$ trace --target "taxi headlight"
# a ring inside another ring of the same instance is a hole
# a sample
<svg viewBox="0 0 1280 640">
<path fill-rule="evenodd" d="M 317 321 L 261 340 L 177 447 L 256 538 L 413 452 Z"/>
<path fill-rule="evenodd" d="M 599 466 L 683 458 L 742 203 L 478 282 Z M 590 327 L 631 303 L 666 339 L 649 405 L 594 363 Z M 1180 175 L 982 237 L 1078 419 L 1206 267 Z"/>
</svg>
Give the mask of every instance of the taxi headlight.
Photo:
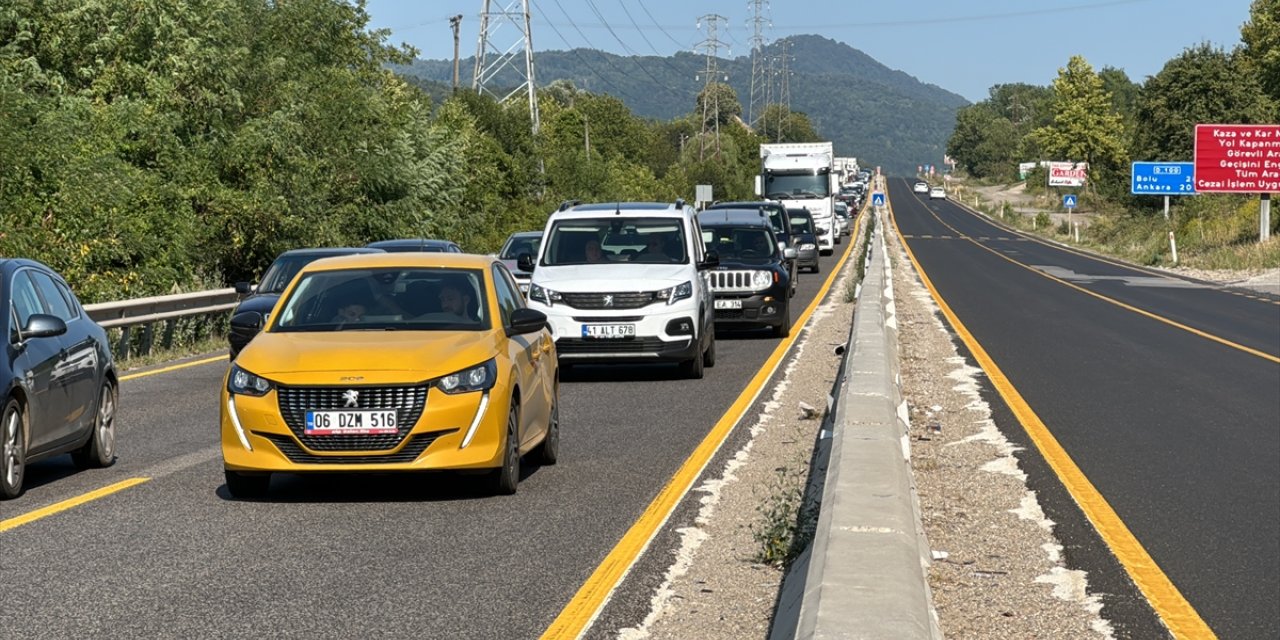
<svg viewBox="0 0 1280 640">
<path fill-rule="evenodd" d="M 227 386 L 229 393 L 258 397 L 263 396 L 273 388 L 272 382 L 233 364 L 228 379 Z"/>
<path fill-rule="evenodd" d="M 447 394 L 456 394 L 487 390 L 493 387 L 496 382 L 496 361 L 492 359 L 484 363 L 452 374 L 441 377 L 436 383 L 437 388 Z"/>
</svg>

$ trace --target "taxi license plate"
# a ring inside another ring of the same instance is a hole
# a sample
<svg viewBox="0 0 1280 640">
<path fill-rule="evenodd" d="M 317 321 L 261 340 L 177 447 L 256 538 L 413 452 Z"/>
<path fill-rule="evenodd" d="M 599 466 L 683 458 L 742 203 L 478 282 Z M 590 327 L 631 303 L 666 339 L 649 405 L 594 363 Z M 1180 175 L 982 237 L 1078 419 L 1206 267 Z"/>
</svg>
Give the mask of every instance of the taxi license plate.
<svg viewBox="0 0 1280 640">
<path fill-rule="evenodd" d="M 328 410 L 326 411 L 307 411 L 305 417 L 305 434 L 312 436 L 339 435 L 379 435 L 394 434 L 398 432 L 396 420 L 398 413 L 394 410 L 374 411 Z"/>
<path fill-rule="evenodd" d="M 626 338 L 635 336 L 635 324 L 592 324 L 592 325 L 582 325 L 582 337 L 587 338 Z"/>
<path fill-rule="evenodd" d="M 734 299 L 718 299 L 714 301 L 714 309 L 741 309 L 743 305 L 742 300 Z"/>
</svg>

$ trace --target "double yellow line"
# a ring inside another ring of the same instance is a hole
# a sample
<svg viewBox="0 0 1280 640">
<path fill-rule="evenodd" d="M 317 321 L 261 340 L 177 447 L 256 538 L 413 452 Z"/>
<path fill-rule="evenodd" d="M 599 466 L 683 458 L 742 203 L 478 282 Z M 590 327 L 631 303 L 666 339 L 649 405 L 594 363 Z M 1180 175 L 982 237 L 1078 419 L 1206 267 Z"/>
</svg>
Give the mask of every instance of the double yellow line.
<svg viewBox="0 0 1280 640">
<path fill-rule="evenodd" d="M 746 414 L 799 335 L 800 331 L 826 296 L 848 259 L 859 235 L 864 215 L 859 215 L 849 243 L 839 261 L 830 272 L 813 300 L 794 324 L 788 338 L 783 339 L 734 402 L 585 582 L 541 637 L 545 640 L 578 638 L 596 618 L 615 589 L 621 582 L 666 522 L 738 423 Z"/>
<path fill-rule="evenodd" d="M 1199 639 L 1217 637 L 1149 554 L 1102 495 L 1085 475 L 1008 378 L 943 299 L 920 264 L 904 238 L 901 244 L 917 273 L 946 318 L 985 373 L 1046 461 L 1164 623 L 1176 638 Z M 889 211 L 895 232 L 902 237 L 890 202 Z"/>
</svg>

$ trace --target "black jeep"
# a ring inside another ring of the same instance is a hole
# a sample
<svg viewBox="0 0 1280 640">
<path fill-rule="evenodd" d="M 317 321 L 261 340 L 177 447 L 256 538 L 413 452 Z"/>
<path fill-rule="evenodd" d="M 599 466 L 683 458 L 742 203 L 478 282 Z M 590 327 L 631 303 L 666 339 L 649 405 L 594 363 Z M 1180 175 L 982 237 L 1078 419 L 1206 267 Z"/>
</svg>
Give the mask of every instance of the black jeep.
<svg viewBox="0 0 1280 640">
<path fill-rule="evenodd" d="M 716 326 L 772 326 L 775 335 L 781 337 L 789 335 L 791 325 L 790 298 L 793 292 L 790 265 L 795 261 L 795 249 L 784 245 L 780 246 L 766 213 L 758 209 L 716 209 L 702 211 L 697 217 L 707 250 L 718 252 L 720 265 L 709 273 L 714 299 Z"/>
</svg>

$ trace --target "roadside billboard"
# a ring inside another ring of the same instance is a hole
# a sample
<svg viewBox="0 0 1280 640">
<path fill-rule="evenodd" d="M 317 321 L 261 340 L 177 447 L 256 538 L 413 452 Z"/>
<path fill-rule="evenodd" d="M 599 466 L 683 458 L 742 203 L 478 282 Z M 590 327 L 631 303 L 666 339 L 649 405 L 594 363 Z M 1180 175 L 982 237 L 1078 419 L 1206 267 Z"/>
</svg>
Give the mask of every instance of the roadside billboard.
<svg viewBox="0 0 1280 640">
<path fill-rule="evenodd" d="M 1048 162 L 1048 187 L 1058 186 L 1079 187 L 1084 186 L 1087 176 L 1088 163 L 1082 162 L 1077 163 L 1069 162 Z"/>
<path fill-rule="evenodd" d="M 1197 124 L 1195 130 L 1195 191 L 1200 192 L 1256 193 L 1280 192 L 1280 124 Z"/>
</svg>

